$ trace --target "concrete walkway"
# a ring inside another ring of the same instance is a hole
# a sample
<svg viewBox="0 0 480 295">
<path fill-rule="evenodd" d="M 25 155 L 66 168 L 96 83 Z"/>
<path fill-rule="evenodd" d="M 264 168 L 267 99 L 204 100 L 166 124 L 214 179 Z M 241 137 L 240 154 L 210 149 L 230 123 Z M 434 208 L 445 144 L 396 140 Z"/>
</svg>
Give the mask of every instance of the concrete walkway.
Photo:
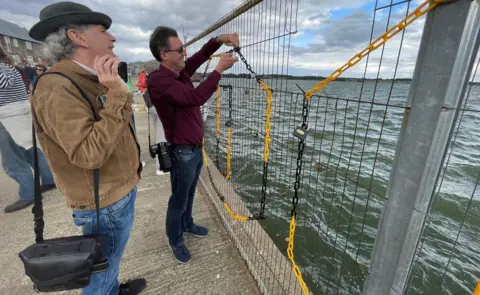
<svg viewBox="0 0 480 295">
<path fill-rule="evenodd" d="M 138 188 L 135 223 L 121 266 L 120 280 L 123 281 L 143 276 L 147 281 L 147 289 L 141 294 L 260 294 L 257 284 L 250 274 L 244 261 L 232 243 L 217 214 L 202 188 L 198 187 L 195 201 L 194 216 L 196 223 L 209 227 L 210 233 L 208 238 L 200 239 L 188 236 L 185 241 L 194 258 L 188 265 L 179 265 L 173 258 L 171 251 L 167 247 L 165 231 L 165 214 L 170 191 L 169 176 L 155 176 L 155 164 L 149 156 L 147 148 L 147 113 L 140 111 L 135 114 L 138 135 L 142 151 L 142 157 L 147 164 L 142 175 L 143 179 Z M 17 184 L 0 170 L 0 263 L 2 268 L 0 278 L 0 295 L 21 295 L 36 294 L 32 289 L 32 283 L 24 272 L 23 265 L 18 257 L 19 252 L 34 242 L 33 219 L 31 208 L 10 214 L 5 214 L 3 208 L 17 199 Z M 73 223 L 70 210 L 66 208 L 63 197 L 59 191 L 55 190 L 44 195 L 45 223 L 45 238 L 51 238 L 82 233 Z M 80 294 L 80 292 L 62 292 L 53 294 Z M 141 97 L 135 98 L 140 103 Z"/>
</svg>

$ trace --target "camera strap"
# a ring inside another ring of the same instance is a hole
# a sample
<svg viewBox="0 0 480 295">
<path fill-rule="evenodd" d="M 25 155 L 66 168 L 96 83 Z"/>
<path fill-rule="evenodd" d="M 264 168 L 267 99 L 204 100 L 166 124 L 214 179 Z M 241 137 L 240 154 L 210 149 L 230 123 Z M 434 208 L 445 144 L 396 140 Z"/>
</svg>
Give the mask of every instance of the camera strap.
<svg viewBox="0 0 480 295">
<path fill-rule="evenodd" d="M 150 128 L 150 107 L 149 109 L 147 105 L 147 113 L 148 129 L 148 147 L 152 146 L 151 145 L 151 137 L 150 133 L 151 135 Z M 148 90 L 147 91 L 148 93 Z"/>
<path fill-rule="evenodd" d="M 147 90 L 144 94 L 144 98 L 146 94 L 148 96 L 148 100 L 152 106 L 146 105 L 147 109 L 148 119 L 147 118 L 148 124 L 148 144 L 149 148 L 151 145 L 151 141 L 150 120 L 150 107 L 155 107 L 151 101 L 151 99 L 150 94 L 148 89 L 150 78 L 154 72 L 158 71 L 159 70 L 155 70 L 150 73 L 147 77 Z M 172 104 L 174 108 L 173 115 L 172 129 L 172 133 L 171 137 L 169 141 L 170 144 L 173 144 L 176 116 L 176 111 L 177 107 L 176 106 Z M 160 120 L 158 113 L 157 114 L 157 120 Z"/>
<path fill-rule="evenodd" d="M 42 196 L 40 190 L 40 177 L 38 151 L 34 125 L 32 121 L 32 134 L 34 157 L 34 205 L 33 210 L 35 224 L 34 229 L 36 237 L 36 242 L 38 243 L 43 241 L 44 222 L 43 216 L 44 214 L 43 209 Z M 97 233 L 100 234 L 99 190 L 99 169 L 93 169 L 94 192 L 95 206 L 96 210 L 97 228 Z M 32 90 L 32 96 L 33 96 L 37 85 L 40 78 L 46 75 L 57 74 L 69 80 L 77 89 L 90 106 L 96 120 L 97 118 L 92 104 L 85 93 L 71 78 L 60 72 L 47 72 L 39 76 Z M 32 120 L 36 117 L 32 107 Z"/>
</svg>

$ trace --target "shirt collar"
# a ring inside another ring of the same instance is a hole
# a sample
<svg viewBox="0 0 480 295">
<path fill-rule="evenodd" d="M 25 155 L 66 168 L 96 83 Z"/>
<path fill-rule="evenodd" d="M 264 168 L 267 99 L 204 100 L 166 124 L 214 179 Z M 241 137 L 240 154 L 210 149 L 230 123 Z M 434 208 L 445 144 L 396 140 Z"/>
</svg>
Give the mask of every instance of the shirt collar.
<svg viewBox="0 0 480 295">
<path fill-rule="evenodd" d="M 89 67 L 73 59 L 70 59 L 74 62 L 80 66 L 84 69 L 93 74 L 96 75 L 96 71 Z"/>
</svg>

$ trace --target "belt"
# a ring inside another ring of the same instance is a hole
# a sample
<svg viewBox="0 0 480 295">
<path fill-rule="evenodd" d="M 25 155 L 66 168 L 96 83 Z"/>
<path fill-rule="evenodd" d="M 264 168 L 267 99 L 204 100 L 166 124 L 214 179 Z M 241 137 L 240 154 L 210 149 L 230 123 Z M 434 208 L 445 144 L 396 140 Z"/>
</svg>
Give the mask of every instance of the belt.
<svg viewBox="0 0 480 295">
<path fill-rule="evenodd" d="M 174 148 L 182 149 L 195 148 L 202 148 L 202 144 L 172 144 L 171 146 Z"/>
</svg>

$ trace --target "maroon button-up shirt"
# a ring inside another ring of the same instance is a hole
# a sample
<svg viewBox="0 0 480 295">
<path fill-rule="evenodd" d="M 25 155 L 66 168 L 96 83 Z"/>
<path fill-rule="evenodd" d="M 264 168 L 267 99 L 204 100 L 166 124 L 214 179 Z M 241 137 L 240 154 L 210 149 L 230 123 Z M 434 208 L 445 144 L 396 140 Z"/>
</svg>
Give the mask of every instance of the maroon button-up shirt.
<svg viewBox="0 0 480 295">
<path fill-rule="evenodd" d="M 200 107 L 207 102 L 217 89 L 221 76 L 219 72 L 213 71 L 209 77 L 195 89 L 190 77 L 195 73 L 195 72 L 220 46 L 214 37 L 212 38 L 196 53 L 186 60 L 186 66 L 178 75 L 172 71 L 160 65 L 159 69 L 151 73 L 148 79 L 148 89 L 152 103 L 156 109 L 164 128 L 167 141 L 174 144 L 201 144 L 204 136 L 203 122 Z"/>
</svg>

